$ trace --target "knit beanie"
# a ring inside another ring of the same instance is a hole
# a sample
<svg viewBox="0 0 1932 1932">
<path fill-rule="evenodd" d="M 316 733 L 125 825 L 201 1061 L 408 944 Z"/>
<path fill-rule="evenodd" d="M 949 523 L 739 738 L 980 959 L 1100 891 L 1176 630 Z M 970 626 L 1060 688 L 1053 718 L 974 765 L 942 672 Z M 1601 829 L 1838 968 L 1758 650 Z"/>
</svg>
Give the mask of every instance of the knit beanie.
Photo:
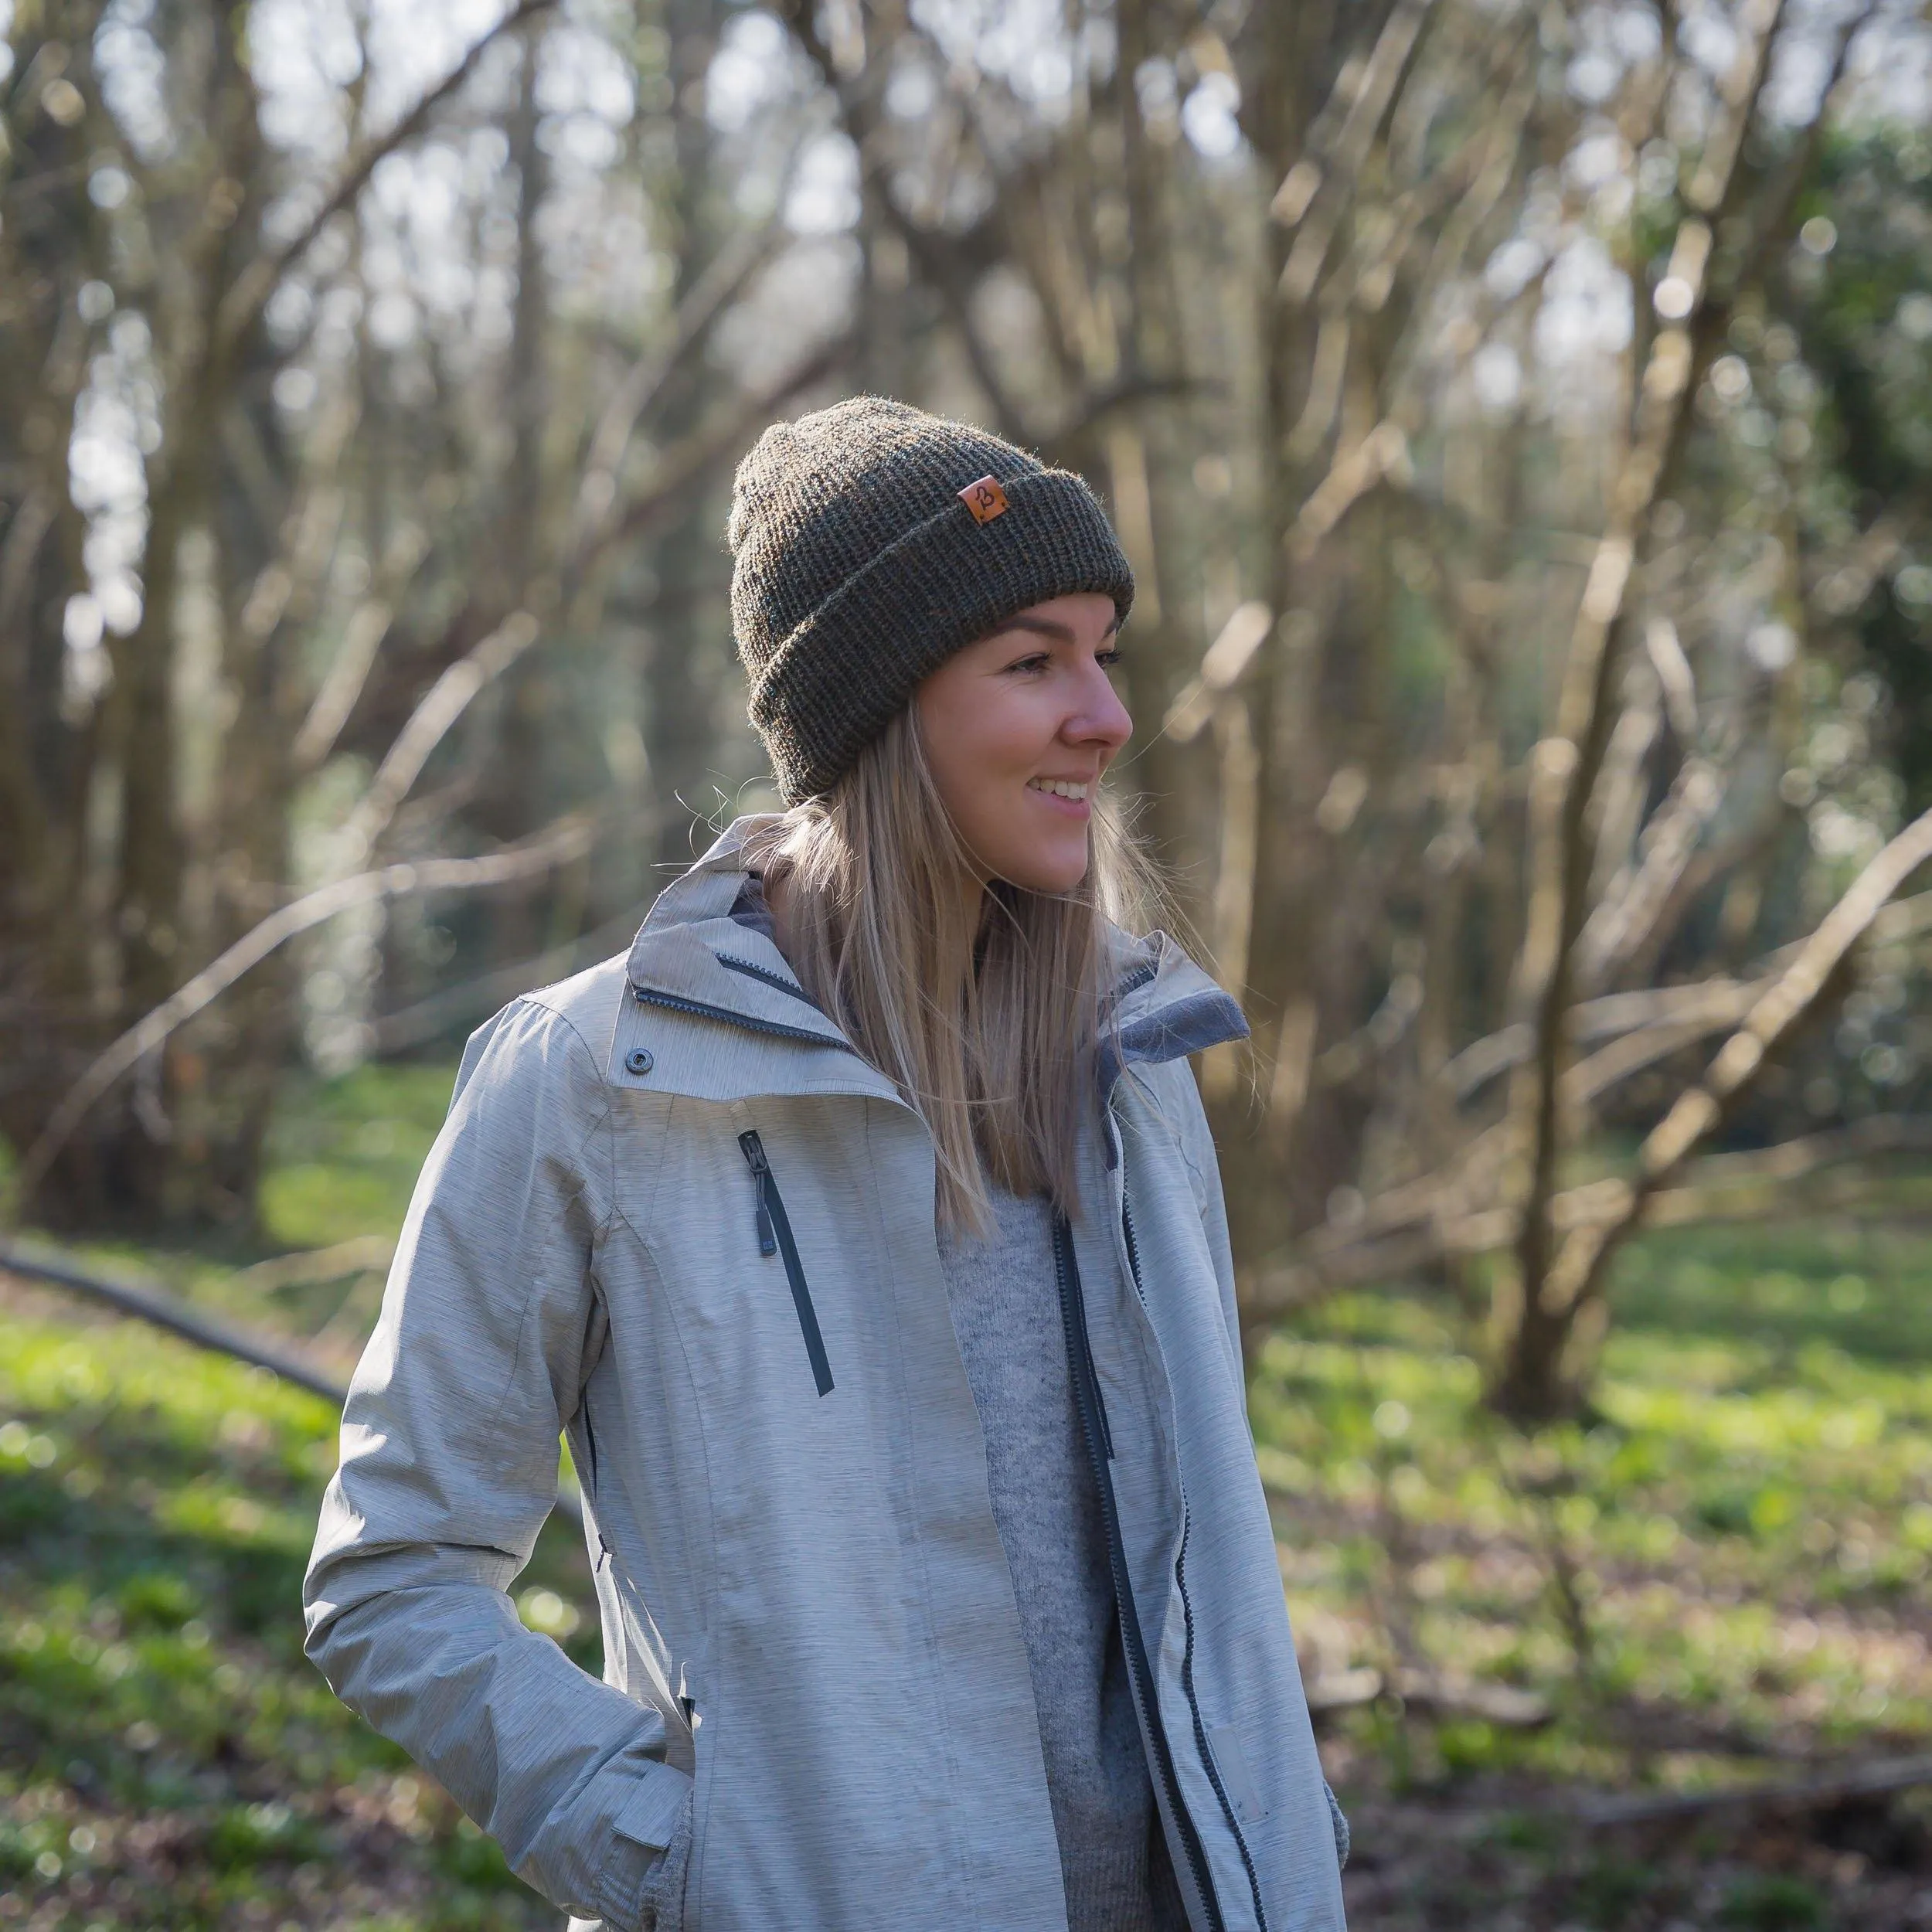
<svg viewBox="0 0 1932 1932">
<path fill-rule="evenodd" d="M 862 396 L 767 429 L 736 471 L 728 537 L 735 561 L 731 596 L 734 633 L 750 685 L 750 718 L 762 738 L 787 804 L 828 792 L 937 666 L 1022 609 L 1058 596 L 1089 591 L 1109 596 L 1124 619 L 1134 594 L 1132 572 L 1096 498 L 1078 475 L 1050 468 L 999 437 L 888 399 Z"/>
</svg>

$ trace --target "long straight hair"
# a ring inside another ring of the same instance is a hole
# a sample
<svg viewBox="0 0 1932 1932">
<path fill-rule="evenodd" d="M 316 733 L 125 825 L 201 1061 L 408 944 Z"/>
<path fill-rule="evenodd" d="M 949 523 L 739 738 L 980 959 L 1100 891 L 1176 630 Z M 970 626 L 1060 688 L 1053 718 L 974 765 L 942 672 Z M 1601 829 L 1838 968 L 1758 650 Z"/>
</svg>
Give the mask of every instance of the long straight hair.
<svg viewBox="0 0 1932 1932">
<path fill-rule="evenodd" d="M 788 961 L 812 997 L 843 1026 L 857 1051 L 893 1080 L 928 1128 L 937 1161 L 937 1213 L 949 1228 L 985 1235 L 992 1229 L 990 1182 L 1019 1195 L 1046 1194 L 1069 1216 L 1078 1211 L 1077 1146 L 1096 1105 L 1095 1056 L 1110 1018 L 1114 962 L 1108 924 L 1138 932 L 1160 897 L 1152 872 L 1106 792 L 1096 787 L 1087 876 L 1066 894 L 1039 893 L 996 879 L 986 881 L 976 927 L 970 921 L 964 881 L 986 879 L 942 804 L 910 706 L 896 716 L 828 796 L 799 804 L 757 835 L 748 856 L 782 892 Z"/>
</svg>

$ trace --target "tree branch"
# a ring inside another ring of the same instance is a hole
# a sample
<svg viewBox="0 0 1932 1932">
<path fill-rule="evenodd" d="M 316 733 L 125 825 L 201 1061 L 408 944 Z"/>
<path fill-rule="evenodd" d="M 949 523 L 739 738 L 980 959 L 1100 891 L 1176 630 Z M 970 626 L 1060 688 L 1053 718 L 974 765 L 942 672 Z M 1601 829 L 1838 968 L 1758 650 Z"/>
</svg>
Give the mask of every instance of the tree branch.
<svg viewBox="0 0 1932 1932">
<path fill-rule="evenodd" d="M 713 421 L 702 426 L 665 451 L 654 468 L 648 487 L 580 549 L 564 573 L 566 603 L 573 590 L 573 580 L 587 573 L 614 546 L 635 538 L 660 515 L 674 507 L 716 464 L 736 453 L 751 432 L 795 394 L 837 368 L 851 354 L 855 338 L 849 330 L 832 338 L 763 389 L 743 396 Z"/>
<path fill-rule="evenodd" d="M 21 1163 L 15 1189 L 16 1200 L 28 1200 L 87 1112 L 122 1077 L 241 978 L 291 940 L 356 906 L 420 893 L 485 889 L 526 879 L 583 855 L 594 843 L 597 825 L 580 815 L 572 815 L 528 842 L 485 856 L 395 864 L 335 882 L 282 907 L 257 924 L 98 1055 L 63 1097 Z"/>
<path fill-rule="evenodd" d="M 616 386 L 600 414 L 590 447 L 577 494 L 577 519 L 579 547 L 589 546 L 611 515 L 617 498 L 618 473 L 639 420 L 663 386 L 704 337 L 720 313 L 771 257 L 785 235 L 781 219 L 776 213 L 760 229 L 744 231 L 718 254 L 697 278 L 672 319 L 670 338 L 655 352 L 640 356 Z"/>
<path fill-rule="evenodd" d="M 350 158 L 339 180 L 298 233 L 273 254 L 253 260 L 225 294 L 216 313 L 214 339 L 216 358 L 240 342 L 256 324 L 283 277 L 311 247 L 334 217 L 356 201 L 379 162 L 417 135 L 437 107 L 467 81 L 489 46 L 556 4 L 556 0 L 517 0 L 517 4 L 476 41 L 446 77 L 427 91 L 410 111 L 389 129 L 366 142 Z"/>
<path fill-rule="evenodd" d="M 1608 522 L 1597 548 L 1572 631 L 1553 730 L 1532 755 L 1530 808 L 1532 889 L 1512 995 L 1518 1014 L 1532 1022 L 1536 1050 L 1517 1077 L 1510 1110 L 1522 1140 L 1518 1267 L 1529 1311 L 1540 1311 L 1545 1275 L 1552 1264 L 1547 1206 L 1556 1189 L 1560 1146 L 1559 1094 L 1588 882 L 1595 865 L 1588 806 L 1607 745 L 1611 693 L 1619 639 L 1646 519 L 1684 448 L 1694 389 L 1713 352 L 1723 315 L 1705 297 L 1715 232 L 1734 211 L 1740 177 L 1734 164 L 1766 80 L 1785 0 L 1747 0 L 1743 46 L 1725 85 L 1728 124 L 1713 134 L 1710 152 L 1722 157 L 1722 168 L 1700 167 L 1689 214 L 1679 227 L 1658 301 L 1667 319 L 1652 341 L 1642 372 L 1635 437 L 1615 482 Z"/>
<path fill-rule="evenodd" d="M 445 669 L 423 696 L 389 748 L 363 796 L 352 810 L 342 833 L 343 865 L 360 868 L 371 854 L 434 750 L 481 690 L 515 662 L 539 635 L 537 621 L 528 611 L 517 611 L 507 617 L 461 659 Z"/>
<path fill-rule="evenodd" d="M 1770 1055 L 1809 1010 L 1850 950 L 1869 932 L 1895 893 L 1932 855 L 1932 811 L 1927 811 L 1899 834 L 1873 859 L 1719 1052 L 1702 1080 L 1681 1096 L 1639 1148 L 1634 1180 L 1615 1182 L 1614 1211 L 1598 1226 L 1577 1228 L 1566 1234 L 1550 1269 L 1545 1298 L 1554 1308 L 1568 1307 L 1595 1291 L 1611 1252 L 1639 1223 L 1648 1200 L 1675 1174 L 1691 1151 L 1720 1121 L 1727 1110 L 1755 1081 Z"/>
</svg>

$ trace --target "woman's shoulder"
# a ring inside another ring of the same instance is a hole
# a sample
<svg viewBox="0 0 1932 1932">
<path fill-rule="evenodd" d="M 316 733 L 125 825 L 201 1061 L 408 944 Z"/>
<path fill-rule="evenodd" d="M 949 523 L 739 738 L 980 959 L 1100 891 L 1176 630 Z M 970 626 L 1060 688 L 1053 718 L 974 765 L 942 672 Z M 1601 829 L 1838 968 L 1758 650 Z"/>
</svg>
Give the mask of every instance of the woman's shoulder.
<svg viewBox="0 0 1932 1932">
<path fill-rule="evenodd" d="M 481 1104 L 512 1091 L 527 1096 L 533 1087 L 590 1100 L 605 1086 L 604 1063 L 621 1012 L 626 982 L 626 955 L 620 954 L 568 978 L 529 991 L 512 999 L 471 1034 L 465 1046 L 456 1083 L 454 1104 Z"/>
</svg>

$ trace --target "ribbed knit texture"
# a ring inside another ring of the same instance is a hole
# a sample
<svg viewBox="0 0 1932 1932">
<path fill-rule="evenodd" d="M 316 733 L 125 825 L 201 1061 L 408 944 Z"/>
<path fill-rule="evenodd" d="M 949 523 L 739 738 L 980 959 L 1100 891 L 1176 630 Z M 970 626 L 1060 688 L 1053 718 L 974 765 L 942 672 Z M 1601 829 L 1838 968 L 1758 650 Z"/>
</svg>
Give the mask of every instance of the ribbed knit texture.
<svg viewBox="0 0 1932 1932">
<path fill-rule="evenodd" d="M 1062 1863 L 1070 1932 L 1185 1932 L 1185 1920 L 1160 1827 L 1124 1665 L 1097 1486 L 1077 1418 L 1056 1284 L 1050 1205 L 1043 1196 L 1023 1199 L 995 1189 L 998 1236 L 983 1242 L 941 1231 L 939 1245 L 953 1322 L 985 1440 L 992 1509 L 1012 1579 L 1035 1694 L 1047 1781 Z"/>
<path fill-rule="evenodd" d="M 1089 591 L 1109 596 L 1124 619 L 1134 599 L 1133 573 L 1098 502 L 1083 481 L 985 432 L 883 398 L 862 396 L 767 429 L 737 470 L 730 523 L 733 630 L 750 684 L 750 718 L 763 737 L 781 792 L 789 803 L 827 792 L 937 665 L 1022 609 L 1058 596 Z M 981 524 L 957 493 L 988 474 L 1003 486 L 1009 508 Z"/>
</svg>

